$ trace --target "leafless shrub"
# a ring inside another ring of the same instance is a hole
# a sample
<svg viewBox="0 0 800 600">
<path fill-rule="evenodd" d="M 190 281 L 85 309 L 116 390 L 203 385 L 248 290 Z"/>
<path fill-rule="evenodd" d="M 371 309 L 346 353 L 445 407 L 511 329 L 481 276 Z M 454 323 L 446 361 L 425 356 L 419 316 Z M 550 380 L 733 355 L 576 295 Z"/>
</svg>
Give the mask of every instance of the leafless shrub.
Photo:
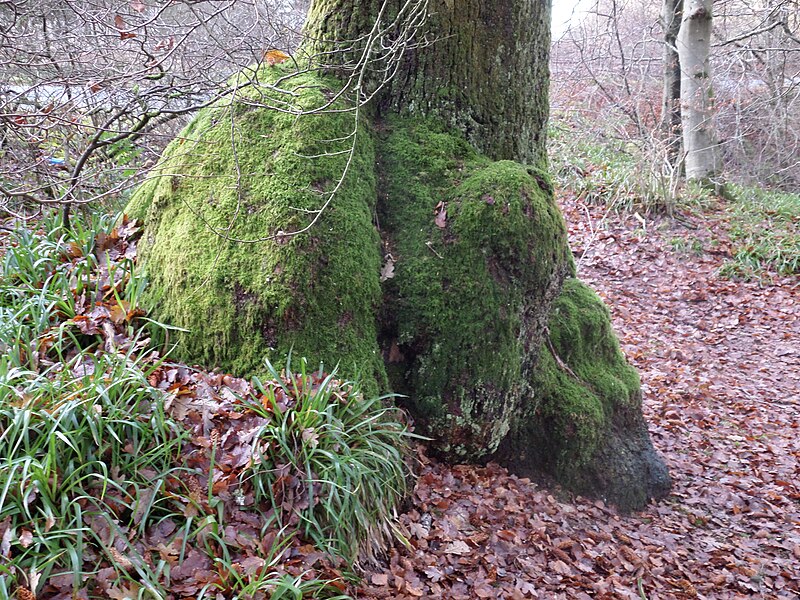
<svg viewBox="0 0 800 600">
<path fill-rule="evenodd" d="M 718 126 L 728 167 L 742 182 L 763 184 L 789 191 L 800 191 L 800 3 L 795 0 L 776 0 L 754 3 L 743 0 L 727 0 L 719 5 L 715 19 L 715 42 L 714 55 L 717 73 L 715 84 L 718 107 Z"/>
<path fill-rule="evenodd" d="M 42 203 L 82 203 L 117 195 L 135 182 L 135 167 L 152 162 L 183 121 L 183 117 L 233 91 L 226 79 L 242 67 L 260 62 L 266 51 L 276 48 L 288 51 L 296 47 L 307 1 L 301 0 L 142 1 L 138 0 L 0 0 L 0 120 L 0 209 L 18 213 Z"/>
<path fill-rule="evenodd" d="M 662 47 L 658 22 L 658 7 L 624 0 L 598 1 L 586 17 L 573 24 L 553 45 L 551 63 L 551 109 L 555 120 L 578 123 L 581 145 L 593 144 L 599 147 L 609 144 L 611 138 L 620 158 L 613 166 L 618 172 L 601 188 L 615 196 L 609 201 L 616 204 L 623 200 L 627 205 L 634 196 L 646 204 L 672 210 L 677 174 L 667 158 L 668 144 L 661 138 L 658 128 L 661 116 L 662 66 Z"/>
<path fill-rule="evenodd" d="M 406 0 L 390 10 L 388 1 L 379 6 L 374 29 L 357 40 L 326 41 L 309 38 L 301 45 L 301 29 L 309 2 L 303 0 L 0 0 L 0 81 L 6 81 L 0 90 L 0 210 L 24 218 L 26 210 L 45 204 L 75 205 L 116 196 L 138 182 L 142 167 L 150 166 L 186 116 L 225 97 L 301 116 L 332 110 L 353 113 L 353 131 L 347 138 L 350 158 L 355 150 L 360 108 L 392 80 L 405 50 L 430 43 L 419 34 L 426 20 L 428 0 Z M 259 64 L 277 59 L 292 61 L 296 72 L 336 70 L 343 86 L 320 106 L 305 109 L 294 104 L 294 91 L 258 80 Z M 320 206 L 308 227 L 281 235 L 295 235 L 313 226 L 335 196 L 348 172 L 349 159 L 340 179 L 321 193 Z M 279 92 L 239 95 L 244 87 Z M 333 108 L 339 99 L 345 99 L 347 108 Z"/>
</svg>

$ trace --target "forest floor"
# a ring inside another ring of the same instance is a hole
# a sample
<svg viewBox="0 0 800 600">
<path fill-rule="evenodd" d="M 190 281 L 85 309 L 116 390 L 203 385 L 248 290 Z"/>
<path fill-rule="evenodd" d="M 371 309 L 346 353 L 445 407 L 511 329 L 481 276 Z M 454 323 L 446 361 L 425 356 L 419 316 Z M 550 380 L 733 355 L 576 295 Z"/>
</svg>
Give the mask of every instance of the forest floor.
<svg viewBox="0 0 800 600">
<path fill-rule="evenodd" d="M 665 218 L 645 219 L 635 212 L 614 213 L 600 205 L 588 205 L 568 196 L 562 202 L 580 277 L 595 288 L 608 305 L 625 354 L 641 373 L 645 413 L 655 445 L 667 461 L 674 483 L 671 496 L 625 517 L 602 502 L 569 495 L 553 487 L 513 476 L 497 465 L 449 467 L 419 455 L 422 466 L 415 490 L 399 519 L 409 545 L 396 544 L 383 566 L 368 569 L 357 592 L 340 579 L 339 565 L 296 536 L 286 541 L 286 561 L 275 567 L 277 574 L 313 586 L 312 578 L 335 581 L 337 590 L 365 599 L 473 598 L 610 599 L 664 600 L 669 599 L 798 598 L 800 588 L 800 278 L 764 275 L 760 281 L 737 281 L 720 277 L 719 271 L 732 257 L 730 213 L 722 206 L 676 221 Z M 169 364 L 151 373 L 147 382 L 182 399 L 168 410 L 190 426 L 223 415 L 240 415 L 228 427 L 237 431 L 250 422 L 228 406 L 232 397 L 254 395 L 246 381 Z M 150 550 L 171 565 L 172 589 L 167 598 L 194 597 L 204 585 L 227 585 L 219 571 L 228 563 L 205 556 L 199 533 L 186 543 L 185 561 L 166 545 L 180 542 L 173 531 L 190 505 L 211 514 L 210 494 L 188 502 L 173 494 L 169 502 L 175 518 L 162 519 L 137 543 L 146 558 Z M 120 318 L 110 300 L 95 304 L 77 303 L 72 325 L 99 338 L 92 352 L 131 341 L 126 323 L 135 310 Z M 258 529 L 215 484 L 213 489 L 232 508 L 224 540 L 241 555 L 240 569 L 265 564 L 236 534 Z M 141 586 L 132 573 L 122 578 L 118 564 L 96 557 L 102 567 L 90 582 L 112 598 L 132 597 Z M 135 256 L 135 228 L 124 224 L 94 240 L 109 261 Z M 23 522 L 15 535 L 5 519 L 0 554 L 23 559 L 32 539 Z M 74 598 L 73 576 L 53 577 L 42 588 L 39 598 Z M 207 438 L 193 434 L 191 449 L 200 472 L 210 473 Z M 223 462 L 235 480 L 238 445 L 215 457 L 218 471 Z M 127 516 L 110 515 L 120 531 L 138 532 L 137 511 Z M 106 262 L 97 267 L 97 285 L 108 279 L 112 268 Z M 85 260 L 76 247 L 68 259 L 77 266 Z M 218 412 L 206 414 L 212 400 Z M 94 559 L 86 553 L 90 570 Z"/>
<path fill-rule="evenodd" d="M 594 287 L 609 306 L 625 354 L 641 373 L 645 411 L 654 443 L 665 459 L 674 480 L 671 496 L 627 517 L 598 501 L 568 497 L 556 490 L 508 474 L 502 467 L 443 466 L 427 459 L 409 507 L 400 518 L 409 535 L 409 546 L 392 550 L 388 566 L 367 572 L 360 598 L 532 598 L 561 599 L 604 598 L 662 599 L 797 598 L 800 592 L 800 281 L 797 277 L 737 281 L 721 278 L 717 271 L 731 255 L 724 208 L 691 217 L 684 225 L 667 219 L 645 220 L 637 214 L 618 214 L 568 198 L 562 204 L 581 278 Z"/>
</svg>

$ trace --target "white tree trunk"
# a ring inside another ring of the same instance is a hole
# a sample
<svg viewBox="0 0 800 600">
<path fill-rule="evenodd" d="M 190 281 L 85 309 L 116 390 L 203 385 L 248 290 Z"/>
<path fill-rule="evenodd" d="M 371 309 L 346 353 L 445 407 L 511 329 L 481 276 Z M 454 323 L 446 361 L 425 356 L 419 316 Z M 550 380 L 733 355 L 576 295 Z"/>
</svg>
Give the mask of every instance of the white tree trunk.
<svg viewBox="0 0 800 600">
<path fill-rule="evenodd" d="M 713 0 L 685 0 L 682 20 L 676 43 L 681 67 L 681 118 L 686 159 L 686 178 L 709 185 L 720 170 L 719 149 L 713 124 L 713 95 L 711 83 L 709 59 Z"/>
</svg>

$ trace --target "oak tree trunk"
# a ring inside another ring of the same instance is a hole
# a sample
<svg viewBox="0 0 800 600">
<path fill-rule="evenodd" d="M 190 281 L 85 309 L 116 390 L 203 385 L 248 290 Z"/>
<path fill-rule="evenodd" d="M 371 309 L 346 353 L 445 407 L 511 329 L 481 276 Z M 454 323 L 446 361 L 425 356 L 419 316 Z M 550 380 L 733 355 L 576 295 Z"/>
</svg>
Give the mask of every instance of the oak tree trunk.
<svg viewBox="0 0 800 600">
<path fill-rule="evenodd" d="M 575 491 L 602 495 L 627 510 L 642 505 L 648 497 L 663 495 L 670 486 L 666 469 L 652 447 L 642 415 L 638 377 L 622 357 L 602 303 L 571 275 L 558 295 L 571 261 L 563 259 L 563 232 L 544 201 L 531 202 L 539 193 L 552 200 L 552 191 L 542 171 L 532 171 L 540 189 L 529 189 L 520 173 L 509 167 L 488 167 L 469 178 L 470 158 L 454 145 L 443 150 L 441 139 L 426 128 L 390 125 L 381 152 L 383 237 L 398 260 L 396 277 L 385 284 L 384 350 L 394 388 L 410 395 L 409 406 L 425 432 L 437 439 L 434 445 L 455 460 L 495 457 L 522 474 L 544 470 Z M 431 45 L 407 51 L 395 77 L 379 99 L 379 118 L 433 117 L 493 160 L 508 159 L 540 168 L 545 166 L 551 8 L 549 0 L 430 0 L 427 28 Z M 360 40 L 378 13 L 382 0 L 316 0 L 306 27 L 312 50 L 334 50 L 334 40 Z M 510 217 L 517 205 L 530 220 L 525 227 L 539 242 L 522 241 L 507 218 L 463 223 L 472 201 L 479 215 L 500 204 Z M 444 246 L 429 244 L 438 237 L 429 214 L 437 205 L 448 209 Z M 434 171 L 448 166 L 448 157 L 462 174 L 455 179 Z M 350 42 L 340 61 L 353 63 L 358 55 Z M 467 229 L 481 232 L 481 237 L 465 242 Z M 495 240 L 506 239 L 515 250 L 508 253 Z M 679 104 L 670 102 L 671 120 L 679 115 Z M 404 4 L 393 0 L 388 19 Z M 500 297 L 495 307 L 486 297 Z M 483 275 L 482 264 L 488 264 L 489 276 Z"/>
<path fill-rule="evenodd" d="M 258 374 L 265 358 L 279 365 L 289 352 L 361 378 L 366 393 L 401 392 L 420 432 L 433 438 L 432 448 L 453 461 L 499 460 L 521 474 L 549 473 L 571 490 L 604 498 L 628 510 L 667 493 L 670 483 L 665 466 L 652 447 L 642 415 L 639 378 L 621 352 L 606 309 L 595 293 L 576 279 L 565 226 L 545 168 L 550 4 L 548 0 L 429 0 L 425 27 L 399 27 L 425 0 L 315 0 L 309 14 L 306 43 L 295 61 L 261 67 L 257 85 L 241 90 L 241 97 L 204 109 L 165 152 L 155 176 L 134 194 L 127 213 L 147 220 L 139 251 L 151 274 L 154 308 L 159 317 L 184 329 L 179 340 L 180 356 L 241 375 Z M 353 95 L 336 96 L 344 81 L 363 98 L 377 93 L 357 119 L 358 135 L 353 135 Z M 287 100 L 311 112 L 299 118 L 250 100 Z M 313 108 L 338 97 L 326 112 Z M 281 82 L 288 94 L 276 96 L 275 82 Z M 311 56 L 311 70 L 294 70 Z"/>
<path fill-rule="evenodd" d="M 543 164 L 546 156 L 546 122 L 548 114 L 548 95 L 551 6 L 549 0 L 429 0 L 426 27 L 428 45 L 406 52 L 399 70 L 381 97 L 380 108 L 384 112 L 441 117 L 448 125 L 462 132 L 474 146 L 495 160 L 508 159 L 530 164 Z M 338 40 L 356 40 L 371 28 L 384 0 L 317 0 L 312 6 L 306 28 L 312 50 L 335 48 Z M 383 17 L 388 23 L 406 2 L 399 0 L 388 0 L 389 9 Z M 339 54 L 339 61 L 352 60 L 355 51 Z"/>
</svg>

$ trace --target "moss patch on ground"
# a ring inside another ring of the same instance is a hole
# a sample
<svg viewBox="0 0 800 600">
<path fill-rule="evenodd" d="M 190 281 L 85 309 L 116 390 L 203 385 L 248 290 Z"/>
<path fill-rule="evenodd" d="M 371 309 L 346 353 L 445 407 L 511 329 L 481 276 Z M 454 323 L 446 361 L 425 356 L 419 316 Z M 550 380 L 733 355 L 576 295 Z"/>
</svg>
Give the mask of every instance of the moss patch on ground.
<svg viewBox="0 0 800 600">
<path fill-rule="evenodd" d="M 386 387 L 385 371 L 377 345 L 376 311 L 381 299 L 379 239 L 372 222 L 376 193 L 373 135 L 362 122 L 348 175 L 322 216 L 307 234 L 264 239 L 282 232 L 297 231 L 309 224 L 339 180 L 347 161 L 355 119 L 352 111 L 299 116 L 259 106 L 263 103 L 289 102 L 286 108 L 309 110 L 324 104 L 337 87 L 337 83 L 311 74 L 292 75 L 280 85 L 292 95 L 272 91 L 267 84 L 289 73 L 285 65 L 265 68 L 258 74 L 264 85 L 247 88 L 236 99 L 224 101 L 200 112 L 165 152 L 151 179 L 136 192 L 126 211 L 147 223 L 140 254 L 151 280 L 149 302 L 158 318 L 190 331 L 179 335 L 178 356 L 244 376 L 263 372 L 265 357 L 280 367 L 289 351 L 333 368 L 337 363 L 346 377 L 362 372 L 367 393 Z"/>
<path fill-rule="evenodd" d="M 410 391 L 409 406 L 426 433 L 442 441 L 439 451 L 462 460 L 473 460 L 492 452 L 505 436 L 525 399 L 530 396 L 529 377 L 541 339 L 550 305 L 565 273 L 572 269 L 564 222 L 554 200 L 547 176 L 542 171 L 509 161 L 493 162 L 478 154 L 461 138 L 430 121 L 397 118 L 388 123 L 380 144 L 381 193 L 381 222 L 395 266 L 395 276 L 385 282 L 386 301 L 384 342 L 387 346 L 395 388 Z"/>
</svg>

